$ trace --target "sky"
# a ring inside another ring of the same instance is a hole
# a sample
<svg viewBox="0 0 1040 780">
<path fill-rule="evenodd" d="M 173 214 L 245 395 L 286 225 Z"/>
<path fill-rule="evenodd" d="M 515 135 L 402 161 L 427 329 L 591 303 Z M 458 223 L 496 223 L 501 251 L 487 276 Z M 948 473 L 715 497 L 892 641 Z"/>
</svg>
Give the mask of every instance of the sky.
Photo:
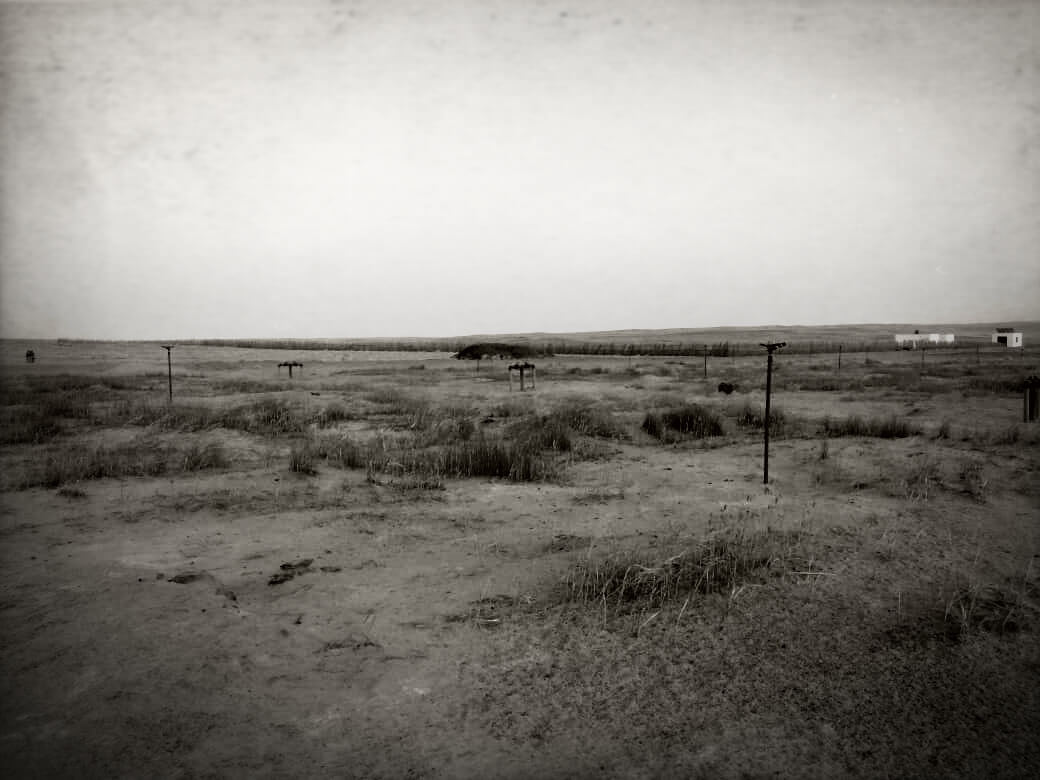
<svg viewBox="0 0 1040 780">
<path fill-rule="evenodd" d="M 99 339 L 425 336 L 749 325 L 1040 320 L 1040 2 L 955 0 L 405 0 L 12 3 L 0 0 L 0 337 Z"/>
</svg>

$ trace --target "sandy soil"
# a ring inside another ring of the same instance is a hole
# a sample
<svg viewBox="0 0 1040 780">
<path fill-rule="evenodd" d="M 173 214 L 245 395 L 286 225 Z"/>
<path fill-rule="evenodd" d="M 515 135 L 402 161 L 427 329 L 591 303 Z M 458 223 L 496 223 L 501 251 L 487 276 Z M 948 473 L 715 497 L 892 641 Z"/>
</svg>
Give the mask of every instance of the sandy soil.
<svg viewBox="0 0 1040 780">
<path fill-rule="evenodd" d="M 212 471 L 84 481 L 62 488 L 9 488 L 0 495 L 0 624 L 4 665 L 0 704 L 0 763 L 7 777 L 281 777 L 1034 776 L 1040 760 L 1040 653 L 1035 615 L 1040 548 L 1037 436 L 1007 443 L 916 436 L 903 439 L 839 438 L 827 444 L 809 434 L 773 441 L 770 486 L 761 485 L 761 443 L 753 434 L 663 446 L 643 436 L 591 441 L 585 457 L 571 456 L 563 480 L 535 484 L 483 479 L 448 480 L 442 490 L 413 490 L 357 470 L 321 466 L 313 477 L 288 471 L 285 438 L 217 429 L 195 434 L 153 431 L 151 440 L 220 442 L 232 465 Z M 722 528 L 801 533 L 798 561 L 731 590 L 631 616 L 600 617 L 598 605 L 559 606 L 549 595 L 578 559 L 629 547 L 671 554 L 678 539 L 704 537 Z M 841 400 L 842 393 L 793 392 L 781 398 L 787 415 L 809 420 L 829 414 L 914 414 L 929 431 L 951 417 L 967 431 L 1016 426 L 1016 396 L 918 395 Z M 488 407 L 514 399 L 501 379 L 482 379 L 431 358 L 426 380 L 400 366 L 375 375 L 337 375 L 342 357 L 331 352 L 290 395 L 300 404 L 352 403 L 358 391 L 334 389 L 337 377 L 364 387 L 391 385 Z M 632 362 L 616 361 L 614 375 L 576 378 L 539 374 L 538 409 L 575 395 L 613 406 L 637 434 L 643 407 L 655 393 L 690 394 L 675 377 L 622 374 Z M 1014 632 L 967 631 L 951 639 L 947 606 L 964 584 L 999 586 L 1019 596 Z M 213 395 L 211 362 L 224 360 L 238 377 L 275 383 L 264 355 L 197 351 L 182 382 L 201 403 L 241 404 L 250 394 Z M 68 373 L 139 374 L 156 367 L 97 345 L 60 365 Z M 82 424 L 67 435 L 92 446 L 132 441 L 140 428 Z M 11 444 L 0 453 L 9 475 L 32 467 L 43 445 Z M 906 468 L 928 460 L 936 480 L 919 496 L 905 482 Z M 981 501 L 962 476 L 973 461 L 985 478 Z M 344 421 L 342 430 L 378 429 L 384 420 Z M 709 379 L 692 393 L 716 404 Z"/>
</svg>

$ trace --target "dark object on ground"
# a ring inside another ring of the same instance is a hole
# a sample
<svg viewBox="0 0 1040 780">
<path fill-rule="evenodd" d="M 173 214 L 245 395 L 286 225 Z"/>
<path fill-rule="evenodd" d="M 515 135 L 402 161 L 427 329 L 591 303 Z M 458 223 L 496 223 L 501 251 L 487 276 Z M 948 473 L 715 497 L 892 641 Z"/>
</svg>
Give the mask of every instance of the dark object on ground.
<svg viewBox="0 0 1040 780">
<path fill-rule="evenodd" d="M 35 355 L 34 351 L 30 349 L 26 351 L 25 355 L 25 359 L 27 363 L 35 363 Z"/>
<path fill-rule="evenodd" d="M 302 559 L 294 563 L 284 563 L 280 565 L 281 571 L 271 576 L 268 581 L 268 585 L 274 585 L 281 584 L 290 580 L 299 574 L 309 571 L 314 559 Z"/>
<path fill-rule="evenodd" d="M 736 389 L 736 385 L 729 383 L 725 382 L 721 382 L 718 386 L 718 391 L 725 394 L 729 395 Z"/>
<path fill-rule="evenodd" d="M 203 574 L 195 572 L 188 572 L 182 573 L 169 578 L 167 581 L 179 584 L 187 584 L 195 581 L 203 577 Z"/>
<path fill-rule="evenodd" d="M 461 360 L 479 360 L 493 357 L 514 359 L 540 356 L 540 352 L 528 346 L 519 344 L 491 343 L 478 343 L 465 347 L 452 357 Z"/>
</svg>

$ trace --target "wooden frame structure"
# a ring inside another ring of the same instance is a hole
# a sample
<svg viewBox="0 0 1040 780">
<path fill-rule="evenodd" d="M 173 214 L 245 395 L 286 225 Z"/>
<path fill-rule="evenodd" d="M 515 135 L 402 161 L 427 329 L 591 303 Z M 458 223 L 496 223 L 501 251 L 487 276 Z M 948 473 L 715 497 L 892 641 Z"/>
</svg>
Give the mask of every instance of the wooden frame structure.
<svg viewBox="0 0 1040 780">
<path fill-rule="evenodd" d="M 278 363 L 278 372 L 280 376 L 280 369 L 283 367 L 288 367 L 289 371 L 289 377 L 292 378 L 293 376 L 293 368 L 298 367 L 302 376 L 302 372 L 303 364 L 297 361 L 287 361 Z"/>
<path fill-rule="evenodd" d="M 526 389 L 524 384 L 525 372 L 530 370 L 531 374 L 531 390 L 535 389 L 536 368 L 534 364 L 528 362 L 511 364 L 508 369 L 509 373 L 510 392 L 513 388 L 513 371 L 518 369 L 520 376 L 520 390 L 523 391 Z"/>
</svg>

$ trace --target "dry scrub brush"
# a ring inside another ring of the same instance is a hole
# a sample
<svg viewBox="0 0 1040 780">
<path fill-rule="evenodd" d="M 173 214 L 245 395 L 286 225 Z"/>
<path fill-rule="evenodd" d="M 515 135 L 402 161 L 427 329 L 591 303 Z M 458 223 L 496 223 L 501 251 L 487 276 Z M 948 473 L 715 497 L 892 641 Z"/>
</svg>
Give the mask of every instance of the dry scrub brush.
<svg viewBox="0 0 1040 780">
<path fill-rule="evenodd" d="M 695 595 L 731 592 L 764 573 L 781 574 L 789 568 L 801 535 L 771 530 L 754 533 L 736 530 L 717 533 L 700 540 L 671 544 L 678 551 L 666 556 L 651 550 L 620 550 L 606 555 L 590 551 L 573 563 L 552 595 L 553 602 L 595 605 L 618 614 L 661 607 L 669 603 L 679 603 Z"/>
<path fill-rule="evenodd" d="M 642 430 L 655 438 L 666 442 L 678 437 L 702 438 L 717 437 L 725 434 L 721 419 L 717 414 L 703 406 L 696 404 L 689 404 L 679 408 L 658 412 L 650 412 L 646 414 L 642 423 Z"/>
</svg>

